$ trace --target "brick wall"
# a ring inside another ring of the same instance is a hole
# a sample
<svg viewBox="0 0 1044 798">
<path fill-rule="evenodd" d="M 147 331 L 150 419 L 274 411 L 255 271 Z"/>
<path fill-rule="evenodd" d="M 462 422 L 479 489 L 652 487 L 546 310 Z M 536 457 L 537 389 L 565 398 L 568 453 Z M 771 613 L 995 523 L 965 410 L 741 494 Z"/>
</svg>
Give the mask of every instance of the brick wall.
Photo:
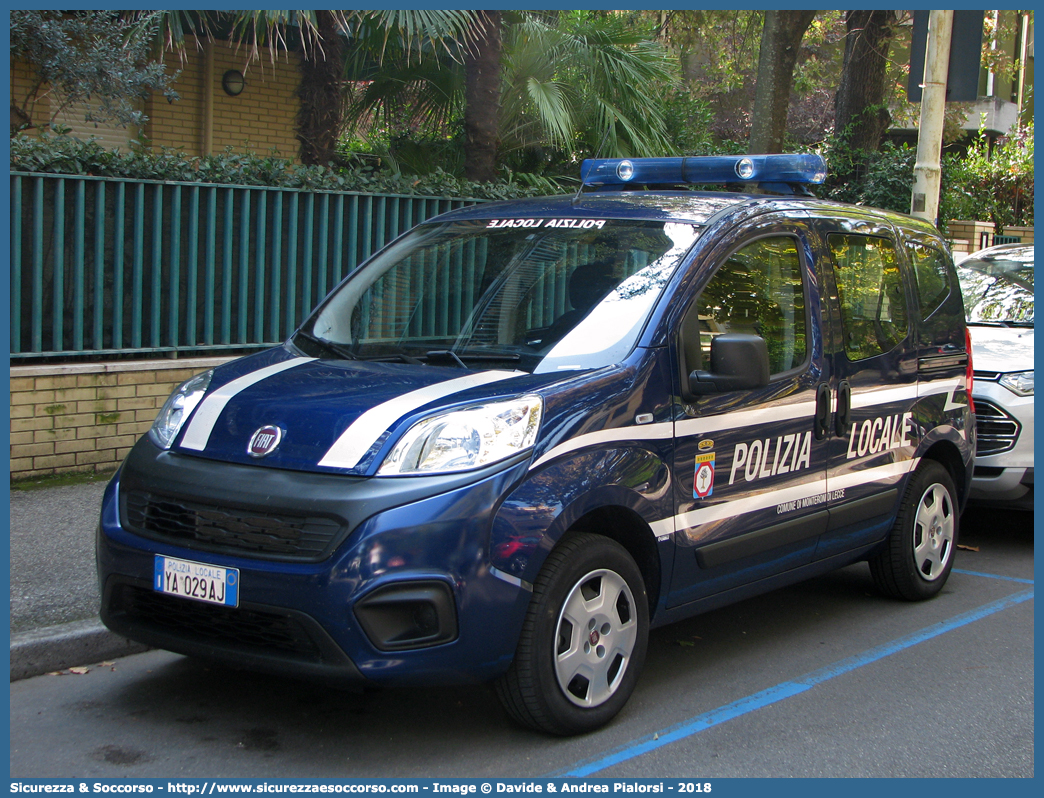
<svg viewBox="0 0 1044 798">
<path fill-rule="evenodd" d="M 230 358 L 201 358 L 172 361 L 152 361 L 46 366 L 16 366 L 10 368 L 11 414 L 10 469 L 12 479 L 79 471 L 106 471 L 115 469 L 139 437 L 147 431 L 164 401 L 176 386 L 193 375 L 224 362 Z"/>
<path fill-rule="evenodd" d="M 299 83 L 298 54 L 278 52 L 274 63 L 266 48 L 257 61 L 248 62 L 247 48 L 216 40 L 212 45 L 214 55 L 213 86 L 212 152 L 220 153 L 228 146 L 239 152 L 252 152 L 264 155 L 274 150 L 282 157 L 296 162 L 299 148 L 294 124 L 299 102 L 295 94 Z M 159 93 L 154 92 L 145 100 L 143 109 L 148 119 L 143 131 L 154 149 L 166 148 L 179 149 L 191 156 L 201 155 L 203 139 L 205 54 L 192 37 L 187 37 L 184 54 L 164 51 L 163 57 L 169 74 L 180 73 L 172 85 L 181 98 L 171 104 Z M 12 60 L 10 78 L 11 97 L 22 99 L 31 88 L 31 72 L 25 63 Z M 244 73 L 247 88 L 237 97 L 228 96 L 221 87 L 222 76 L 231 68 Z M 36 113 L 36 122 L 49 116 L 49 103 L 45 99 Z M 80 120 L 76 135 L 98 133 Z M 117 131 L 124 142 L 133 135 L 121 128 Z M 102 137 L 106 146 L 115 143 Z"/>
<path fill-rule="evenodd" d="M 281 157 L 296 160 L 298 151 L 294 122 L 299 103 L 295 94 L 299 82 L 298 55 L 279 52 L 274 63 L 266 49 L 259 60 L 248 64 L 247 48 L 218 41 L 212 44 L 214 59 L 212 95 L 213 99 L 212 152 L 221 152 L 228 146 L 237 151 L 266 154 L 275 149 Z M 204 96 L 205 54 L 190 38 L 186 43 L 183 61 L 179 54 L 167 52 L 163 55 L 169 73 L 181 72 L 173 86 L 181 99 L 172 104 L 154 92 L 144 111 L 149 118 L 145 131 L 154 148 L 164 147 L 182 150 L 189 155 L 201 155 L 204 118 Z M 247 85 L 240 95 L 231 98 L 221 87 L 222 76 L 231 68 L 244 74 Z"/>
<path fill-rule="evenodd" d="M 993 222 L 971 221 L 949 221 L 947 225 L 948 236 L 951 241 L 952 250 L 955 255 L 959 253 L 971 253 L 992 245 L 995 228 Z M 1020 237 L 1022 244 L 1034 244 L 1034 227 L 1018 227 L 1012 226 L 1004 228 L 1003 233 L 1006 236 Z"/>
<path fill-rule="evenodd" d="M 266 51 L 257 62 L 245 69 L 243 50 L 237 53 L 226 44 L 219 43 L 214 46 L 215 58 L 214 125 L 213 149 L 218 153 L 228 145 L 239 151 L 249 151 L 265 154 L 274 149 L 284 158 L 297 160 L 299 145 L 295 133 L 295 119 L 300 102 L 295 95 L 300 79 L 297 55 L 280 53 L 274 65 Z M 238 69 L 244 73 L 246 84 L 244 91 L 236 97 L 229 97 L 220 86 L 221 79 L 227 69 Z"/>
<path fill-rule="evenodd" d="M 173 103 L 168 103 L 162 94 L 153 92 L 147 99 L 143 110 L 148 119 L 144 128 L 144 133 L 155 149 L 166 148 L 181 150 L 188 156 L 200 156 L 202 147 L 204 116 L 204 103 L 203 88 L 204 56 L 203 52 L 192 37 L 187 37 L 184 53 L 185 57 L 183 62 L 177 53 L 164 52 L 164 61 L 168 74 L 181 73 L 171 86 L 181 98 Z M 216 90 L 221 91 L 219 83 Z"/>
</svg>

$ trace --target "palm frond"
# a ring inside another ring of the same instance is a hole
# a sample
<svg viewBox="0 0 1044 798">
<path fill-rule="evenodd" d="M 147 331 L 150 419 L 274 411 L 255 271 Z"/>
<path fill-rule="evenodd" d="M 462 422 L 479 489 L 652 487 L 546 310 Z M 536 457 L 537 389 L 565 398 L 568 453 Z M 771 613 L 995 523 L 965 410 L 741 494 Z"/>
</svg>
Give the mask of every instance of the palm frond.
<svg viewBox="0 0 1044 798">
<path fill-rule="evenodd" d="M 166 11 L 126 11 L 120 12 L 121 19 L 132 24 L 131 34 L 138 36 L 156 36 L 165 50 L 177 53 L 183 65 L 186 57 L 185 50 L 186 41 L 189 36 L 193 37 L 197 48 L 201 46 L 201 40 L 213 40 L 213 28 L 222 12 L 178 10 Z"/>
<path fill-rule="evenodd" d="M 382 63 L 386 54 L 393 50 L 409 60 L 413 57 L 422 58 L 426 51 L 437 50 L 459 61 L 460 49 L 474 41 L 483 24 L 479 12 L 465 10 L 399 9 L 353 11 L 352 34 L 358 44 Z"/>
<path fill-rule="evenodd" d="M 544 130 L 553 145 L 567 148 L 571 145 L 574 134 L 573 118 L 565 87 L 558 83 L 541 81 L 536 78 L 529 78 L 526 82 L 527 96 L 542 124 Z"/>
<path fill-rule="evenodd" d="M 260 58 L 262 48 L 267 49 L 273 64 L 278 50 L 287 48 L 287 35 L 292 30 L 296 31 L 299 43 L 306 56 L 316 48 L 321 55 L 322 47 L 314 11 L 278 10 L 246 10 L 234 12 L 232 30 L 232 36 L 237 45 L 246 47 L 249 60 L 254 61 Z"/>
<path fill-rule="evenodd" d="M 372 80 L 357 83 L 349 95 L 346 117 L 348 130 L 356 133 L 366 120 L 376 120 L 388 127 L 406 129 L 415 126 L 436 130 L 444 128 L 461 115 L 463 103 L 463 76 L 460 70 L 448 68 L 430 59 L 424 62 L 401 63 L 398 68 L 387 67 L 374 74 Z"/>
<path fill-rule="evenodd" d="M 526 141 L 542 140 L 573 152 L 578 147 L 593 147 L 605 131 L 610 131 L 613 149 L 654 153 L 670 152 L 664 115 L 650 97 L 651 87 L 669 85 L 676 80 L 676 64 L 663 45 L 651 39 L 651 32 L 633 25 L 622 15 L 561 14 L 556 19 L 529 13 L 511 27 L 506 38 L 505 77 L 501 117 L 502 139 L 525 146 Z"/>
</svg>

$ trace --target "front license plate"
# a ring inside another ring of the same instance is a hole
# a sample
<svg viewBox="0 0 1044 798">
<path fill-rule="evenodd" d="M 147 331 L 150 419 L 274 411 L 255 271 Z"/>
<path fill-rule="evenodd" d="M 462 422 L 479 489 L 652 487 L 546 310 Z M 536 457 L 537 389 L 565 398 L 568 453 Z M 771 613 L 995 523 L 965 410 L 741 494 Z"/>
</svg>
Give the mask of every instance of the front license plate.
<svg viewBox="0 0 1044 798">
<path fill-rule="evenodd" d="M 234 607 L 238 606 L 239 573 L 237 569 L 226 568 L 156 555 L 154 563 L 154 590 L 165 594 L 220 605 Z"/>
</svg>

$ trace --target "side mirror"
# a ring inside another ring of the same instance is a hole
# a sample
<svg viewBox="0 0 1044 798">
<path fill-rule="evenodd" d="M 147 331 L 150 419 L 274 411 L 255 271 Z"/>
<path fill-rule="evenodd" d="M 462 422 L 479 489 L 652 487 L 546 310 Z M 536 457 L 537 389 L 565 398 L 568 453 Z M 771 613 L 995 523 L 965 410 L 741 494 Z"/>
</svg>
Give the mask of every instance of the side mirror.
<svg viewBox="0 0 1044 798">
<path fill-rule="evenodd" d="M 693 371 L 689 376 L 689 389 L 694 396 L 730 391 L 753 389 L 767 385 L 769 381 L 769 362 L 766 342 L 760 336 L 736 333 L 727 333 L 716 336 L 711 342 L 711 372 Z"/>
</svg>

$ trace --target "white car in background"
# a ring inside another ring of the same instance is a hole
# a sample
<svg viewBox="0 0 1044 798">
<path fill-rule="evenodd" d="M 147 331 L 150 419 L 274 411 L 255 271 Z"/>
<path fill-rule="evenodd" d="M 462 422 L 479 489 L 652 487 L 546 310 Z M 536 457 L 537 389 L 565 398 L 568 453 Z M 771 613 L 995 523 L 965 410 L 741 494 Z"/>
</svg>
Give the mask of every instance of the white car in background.
<svg viewBox="0 0 1044 798">
<path fill-rule="evenodd" d="M 974 379 L 973 395 L 976 415 L 977 450 L 971 496 L 973 500 L 1031 509 L 1033 505 L 1034 300 L 1033 285 L 1033 245 L 1003 244 L 974 253 L 957 265 L 973 349 Z"/>
</svg>

